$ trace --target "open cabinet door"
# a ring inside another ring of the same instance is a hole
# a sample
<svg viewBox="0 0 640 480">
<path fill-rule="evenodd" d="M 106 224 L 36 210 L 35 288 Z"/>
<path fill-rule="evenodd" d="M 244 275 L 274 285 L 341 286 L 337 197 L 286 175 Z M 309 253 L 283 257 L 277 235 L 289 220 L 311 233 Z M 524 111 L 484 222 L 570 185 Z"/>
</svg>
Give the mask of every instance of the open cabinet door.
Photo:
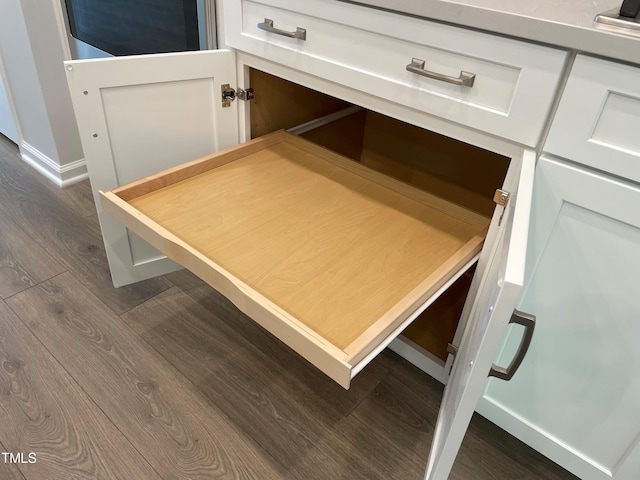
<svg viewBox="0 0 640 480">
<path fill-rule="evenodd" d="M 224 108 L 221 99 L 221 84 L 236 85 L 235 52 L 227 50 L 216 50 L 84 60 L 65 62 L 67 77 L 93 191 L 114 286 L 121 286 L 167 273 L 180 267 L 168 259 L 104 212 L 98 200 L 98 190 L 107 190 L 236 144 L 239 136 L 237 101 Z"/>
<path fill-rule="evenodd" d="M 510 194 L 501 216 L 494 215 L 487 242 L 480 261 L 475 281 L 479 282 L 474 297 L 469 297 L 463 311 L 463 317 L 467 316 L 464 332 L 442 400 L 431 447 L 425 480 L 446 480 L 449 474 L 467 428 L 490 372 L 498 376 L 505 376 L 505 369 L 492 367 L 492 363 L 510 320 L 517 319 L 528 325 L 522 338 L 529 340 L 534 326 L 530 319 L 513 314 L 523 284 L 535 161 L 535 153 L 525 150 L 521 159 L 512 159 L 505 183 L 505 190 Z M 527 341 L 522 341 L 520 353 L 526 353 Z M 515 359 L 511 367 L 518 368 Z"/>
</svg>

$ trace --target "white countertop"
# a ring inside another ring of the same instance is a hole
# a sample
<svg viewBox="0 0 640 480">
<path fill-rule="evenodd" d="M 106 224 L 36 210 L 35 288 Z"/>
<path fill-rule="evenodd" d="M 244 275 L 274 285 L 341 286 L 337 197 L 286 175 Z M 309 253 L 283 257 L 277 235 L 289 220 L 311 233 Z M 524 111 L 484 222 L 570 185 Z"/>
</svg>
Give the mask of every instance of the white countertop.
<svg viewBox="0 0 640 480">
<path fill-rule="evenodd" d="M 619 34 L 609 30 L 595 27 L 593 21 L 596 15 L 612 9 L 619 9 L 623 0 L 533 0 L 528 2 L 509 0 L 360 0 L 355 2 L 394 11 L 407 13 L 427 18 L 534 41 L 558 46 L 630 62 L 640 64 L 640 36 Z"/>
</svg>

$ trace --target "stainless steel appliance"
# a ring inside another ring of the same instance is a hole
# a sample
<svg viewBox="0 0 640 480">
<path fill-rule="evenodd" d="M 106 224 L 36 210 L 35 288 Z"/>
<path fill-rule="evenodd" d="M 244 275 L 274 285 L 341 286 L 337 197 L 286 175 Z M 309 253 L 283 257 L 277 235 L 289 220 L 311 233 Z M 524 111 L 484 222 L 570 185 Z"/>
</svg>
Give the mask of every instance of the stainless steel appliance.
<svg viewBox="0 0 640 480">
<path fill-rule="evenodd" d="M 72 56 L 76 58 L 92 58 L 104 56 L 161 53 L 216 48 L 214 0 L 63 0 L 63 8 L 67 15 L 67 29 Z"/>
<path fill-rule="evenodd" d="M 640 0 L 624 0 L 620 8 L 613 9 L 597 15 L 594 20 L 594 25 L 598 28 L 604 28 L 617 33 L 640 36 L 640 20 L 639 16 L 640 10 Z"/>
</svg>

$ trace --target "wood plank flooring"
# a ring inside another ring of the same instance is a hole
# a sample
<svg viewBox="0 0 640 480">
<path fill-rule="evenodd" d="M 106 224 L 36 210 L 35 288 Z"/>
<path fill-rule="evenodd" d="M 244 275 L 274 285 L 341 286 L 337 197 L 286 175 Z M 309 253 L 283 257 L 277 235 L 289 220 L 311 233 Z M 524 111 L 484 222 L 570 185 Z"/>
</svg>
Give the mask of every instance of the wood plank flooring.
<svg viewBox="0 0 640 480">
<path fill-rule="evenodd" d="M 350 390 L 345 391 L 253 323 L 199 279 L 184 271 L 120 289 L 112 288 L 88 181 L 60 190 L 22 162 L 17 147 L 0 135 L 0 451 L 37 455 L 35 463 L 6 463 L 0 455 L 0 480 L 133 479 L 319 479 L 422 479 L 443 386 L 389 351 L 383 353 L 355 379 Z M 572 480 L 576 478 L 479 416 L 474 417 L 451 475 L 451 480 L 516 479 Z"/>
</svg>

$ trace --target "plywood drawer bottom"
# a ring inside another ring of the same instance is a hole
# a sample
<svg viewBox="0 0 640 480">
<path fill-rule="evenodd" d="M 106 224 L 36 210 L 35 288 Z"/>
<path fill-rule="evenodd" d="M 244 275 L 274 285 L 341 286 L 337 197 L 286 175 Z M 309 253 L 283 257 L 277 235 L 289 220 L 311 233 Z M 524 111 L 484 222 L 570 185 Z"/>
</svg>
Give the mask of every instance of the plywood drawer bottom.
<svg viewBox="0 0 640 480">
<path fill-rule="evenodd" d="M 283 132 L 275 132 L 242 145 L 101 194 L 104 209 L 172 259 L 190 269 L 235 303 L 237 307 L 347 389 L 354 371 L 363 360 L 480 251 L 490 219 L 385 176 L 305 140 Z"/>
</svg>

